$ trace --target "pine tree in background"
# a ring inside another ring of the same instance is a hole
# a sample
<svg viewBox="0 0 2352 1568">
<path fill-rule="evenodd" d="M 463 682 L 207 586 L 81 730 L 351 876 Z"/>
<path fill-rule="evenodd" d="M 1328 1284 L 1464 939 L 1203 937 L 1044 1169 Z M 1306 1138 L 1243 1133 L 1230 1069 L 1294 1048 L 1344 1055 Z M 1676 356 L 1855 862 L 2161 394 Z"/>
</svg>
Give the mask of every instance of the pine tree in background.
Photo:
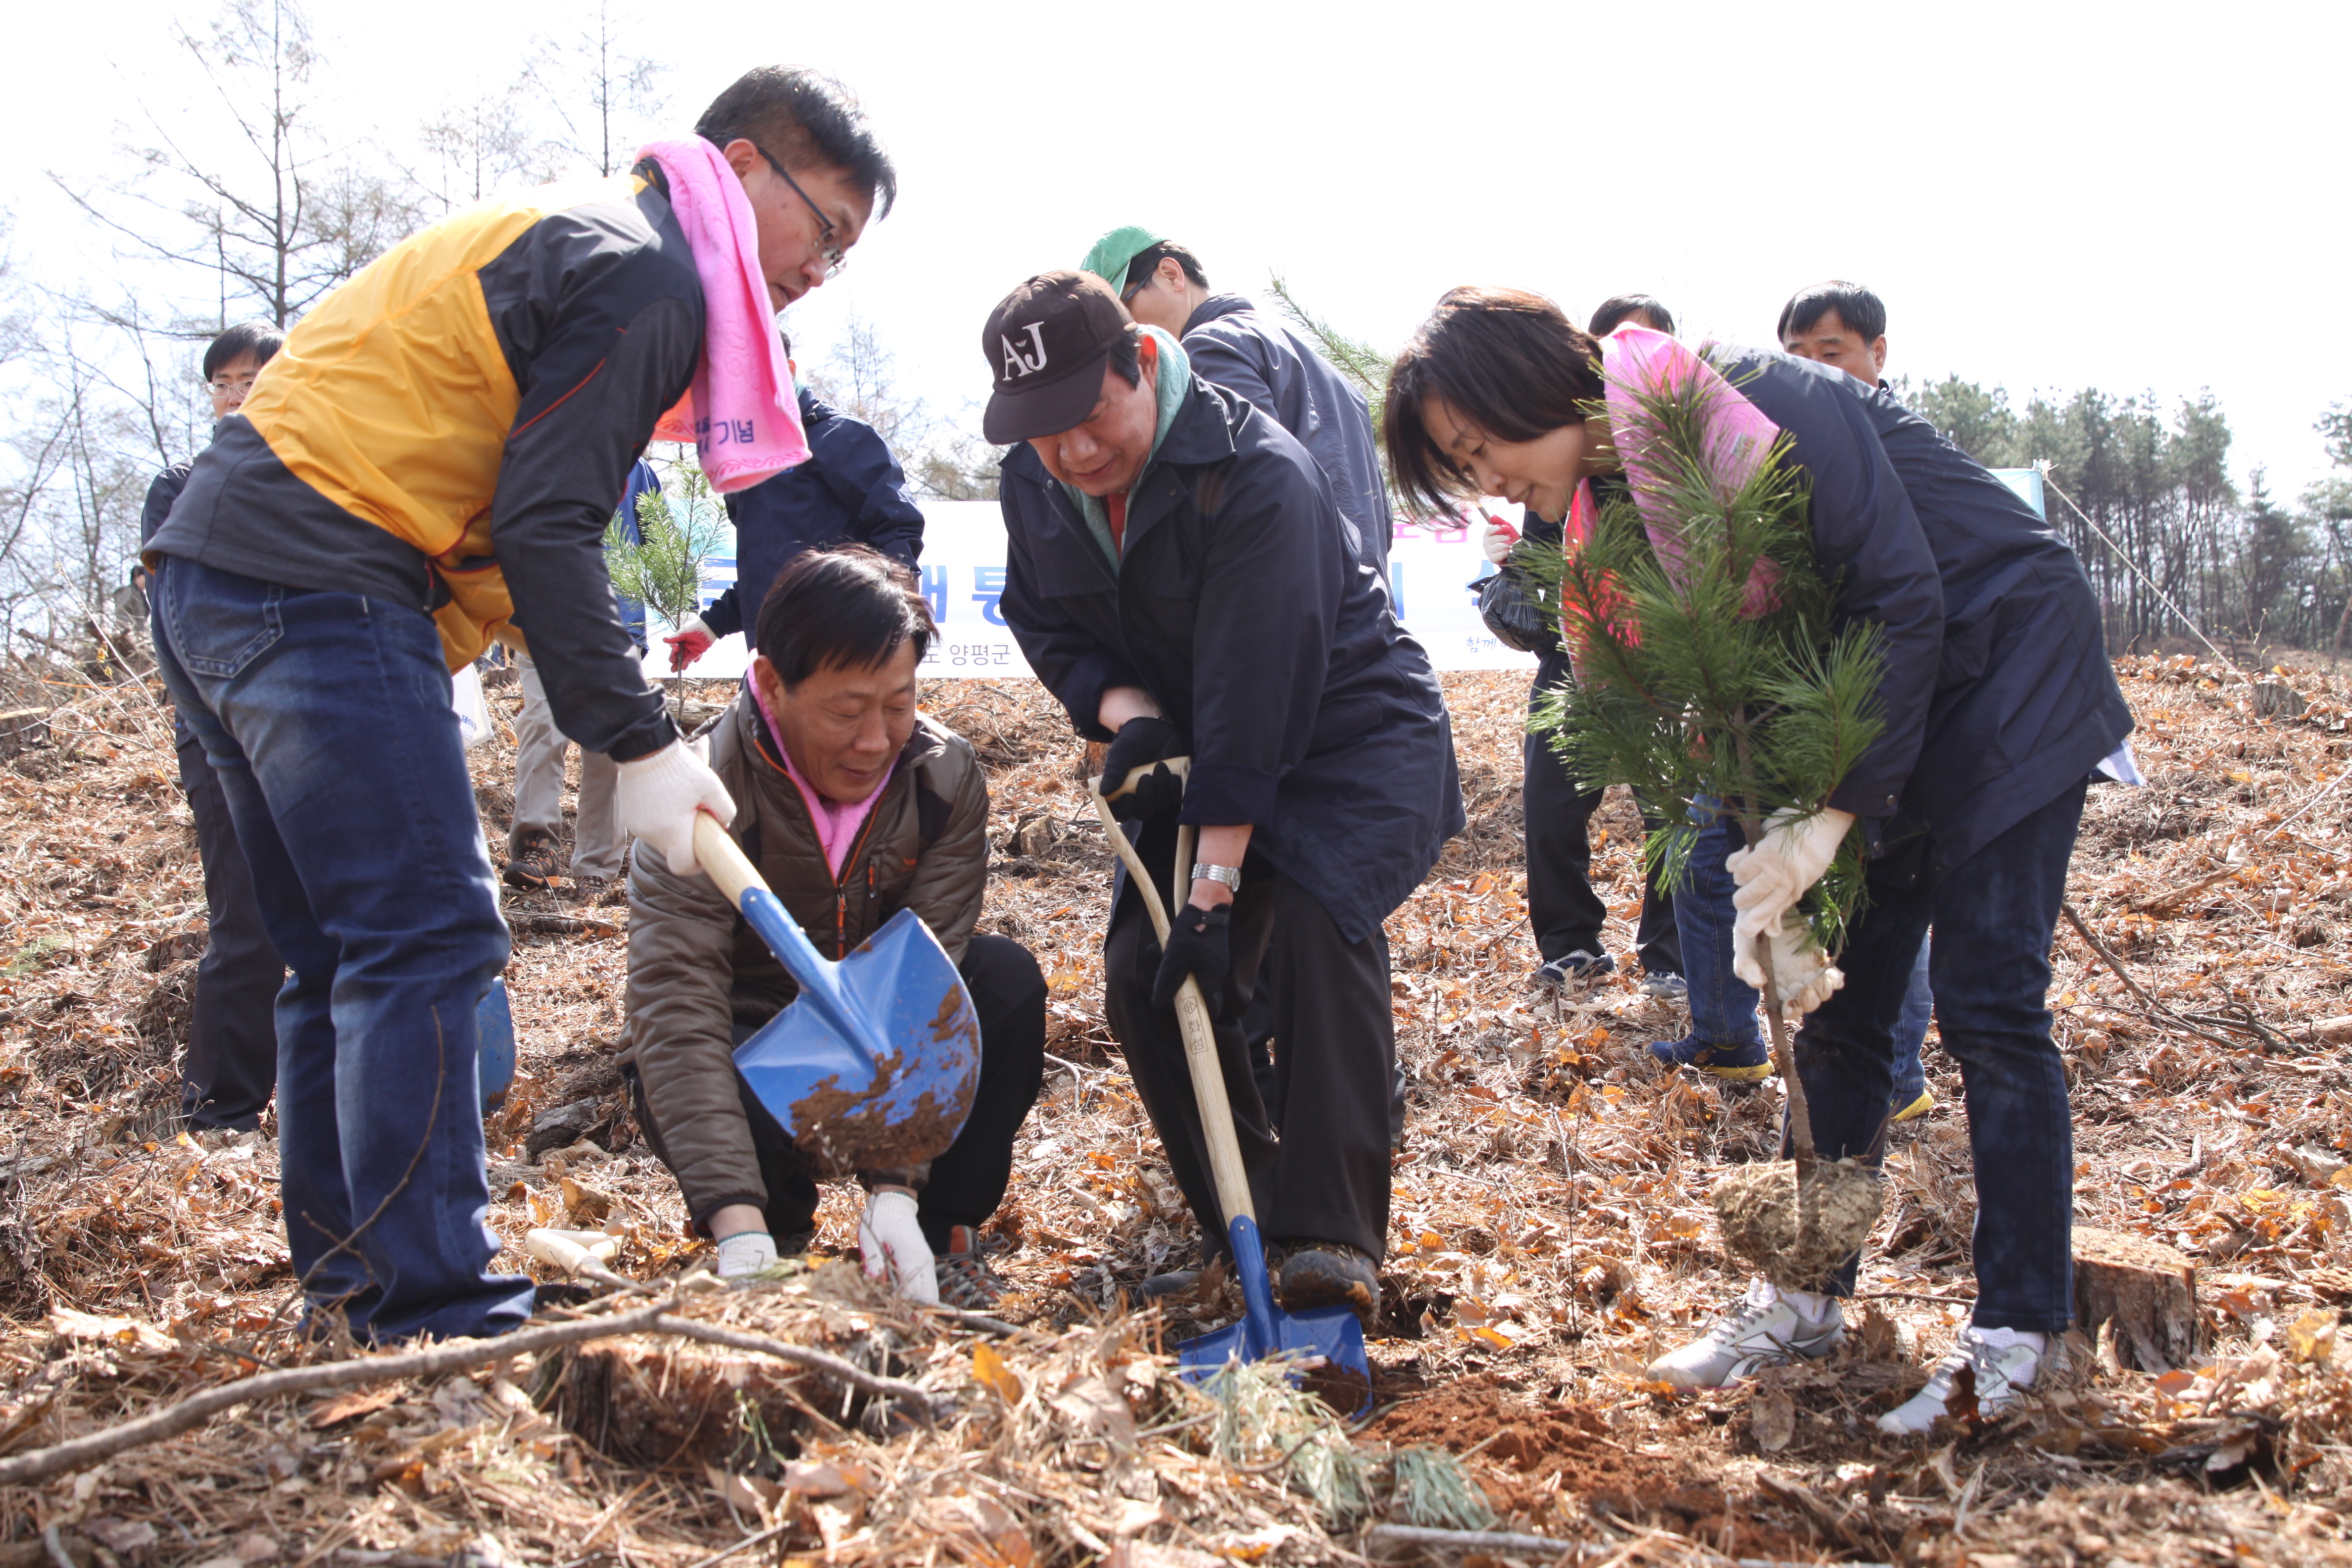
<svg viewBox="0 0 2352 1568">
<path fill-rule="evenodd" d="M 702 563 L 724 538 L 718 500 L 698 466 L 676 464 L 667 490 L 649 490 L 638 500 L 638 538 L 633 540 L 617 510 L 604 537 L 605 562 L 615 598 L 636 602 L 675 631 L 699 611 Z M 668 679 L 673 705 L 683 727 L 682 676 L 674 674 Z"/>
</svg>

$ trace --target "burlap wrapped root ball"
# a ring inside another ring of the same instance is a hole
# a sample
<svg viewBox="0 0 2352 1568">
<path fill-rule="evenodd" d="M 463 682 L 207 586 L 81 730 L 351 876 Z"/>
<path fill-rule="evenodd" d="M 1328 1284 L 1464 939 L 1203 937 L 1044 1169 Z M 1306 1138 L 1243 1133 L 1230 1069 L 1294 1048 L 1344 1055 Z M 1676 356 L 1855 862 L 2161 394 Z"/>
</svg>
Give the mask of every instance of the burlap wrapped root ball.
<svg viewBox="0 0 2352 1568">
<path fill-rule="evenodd" d="M 1883 1191 L 1878 1171 L 1855 1159 L 1815 1161 L 1801 1203 L 1794 1162 L 1756 1163 L 1727 1173 L 1717 1182 L 1713 1197 L 1727 1247 L 1781 1289 L 1826 1290 L 1842 1263 L 1865 1242 L 1882 1209 Z"/>
</svg>

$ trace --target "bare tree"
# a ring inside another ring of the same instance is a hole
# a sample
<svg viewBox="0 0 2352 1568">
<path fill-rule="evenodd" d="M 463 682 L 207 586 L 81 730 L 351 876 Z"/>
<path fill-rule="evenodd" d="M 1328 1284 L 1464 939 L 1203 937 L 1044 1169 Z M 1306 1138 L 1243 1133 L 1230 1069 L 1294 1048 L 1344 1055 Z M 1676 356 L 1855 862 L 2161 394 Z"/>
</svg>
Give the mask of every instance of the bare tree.
<svg viewBox="0 0 2352 1568">
<path fill-rule="evenodd" d="M 540 184 L 552 179 L 558 151 L 539 133 L 522 110 L 521 103 L 536 89 L 528 75 L 509 89 L 483 93 L 467 101 L 452 103 L 421 128 L 419 138 L 429 167 L 412 172 L 412 178 L 432 196 L 444 214 L 482 200 L 502 186 Z"/>
<path fill-rule="evenodd" d="M 130 180 L 109 186 L 79 186 L 52 173 L 51 181 L 118 238 L 125 255 L 209 273 L 215 284 L 209 328 L 194 317 L 184 327 L 191 336 L 221 329 L 233 318 L 258 313 L 282 327 L 414 226 L 419 215 L 409 190 L 365 171 L 359 162 L 338 162 L 311 114 L 312 80 L 320 64 L 308 19 L 295 0 L 230 0 L 206 36 L 177 28 L 175 38 L 194 68 L 200 89 L 174 91 L 170 100 L 210 106 L 202 115 L 167 117 L 144 101 L 140 142 L 128 148 L 139 169 Z M 235 151 L 215 161 L 207 149 L 223 141 Z"/>
<path fill-rule="evenodd" d="M 563 129 L 555 143 L 565 153 L 609 176 L 631 165 L 642 133 L 666 108 L 667 98 L 657 85 L 667 67 L 653 58 L 631 53 L 624 43 L 624 19 L 616 16 L 609 0 L 598 0 L 593 13 L 583 16 L 582 26 L 567 38 L 540 37 L 526 78 L 536 85 Z"/>
</svg>

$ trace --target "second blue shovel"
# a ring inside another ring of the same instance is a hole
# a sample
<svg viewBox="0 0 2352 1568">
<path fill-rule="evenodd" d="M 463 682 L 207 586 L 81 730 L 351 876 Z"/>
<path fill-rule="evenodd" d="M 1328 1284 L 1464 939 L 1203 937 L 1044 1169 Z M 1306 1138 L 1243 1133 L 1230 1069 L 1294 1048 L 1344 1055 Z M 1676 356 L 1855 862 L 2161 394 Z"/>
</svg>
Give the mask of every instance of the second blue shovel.
<svg viewBox="0 0 2352 1568">
<path fill-rule="evenodd" d="M 981 1061 L 977 1016 L 961 976 L 934 934 L 911 910 L 903 909 L 839 963 L 824 959 L 726 831 L 709 815 L 697 814 L 694 850 L 701 865 L 798 984 L 800 995 L 735 1050 L 735 1063 L 761 1101 L 821 1169 L 831 1173 L 905 1167 L 936 1157 L 952 1143 L 971 1110 Z"/>
</svg>

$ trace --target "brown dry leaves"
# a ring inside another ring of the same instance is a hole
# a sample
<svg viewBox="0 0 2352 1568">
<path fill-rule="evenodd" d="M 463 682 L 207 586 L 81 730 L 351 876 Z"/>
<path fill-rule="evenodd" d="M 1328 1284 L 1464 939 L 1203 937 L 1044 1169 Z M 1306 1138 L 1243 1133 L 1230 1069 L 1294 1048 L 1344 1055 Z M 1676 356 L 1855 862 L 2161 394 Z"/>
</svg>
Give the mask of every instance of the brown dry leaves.
<svg viewBox="0 0 2352 1568">
<path fill-rule="evenodd" d="M 2352 1000 L 2347 685 L 2310 668 L 2269 676 L 2307 700 L 2299 716 L 2265 714 L 2248 678 L 2174 658 L 2122 661 L 2148 789 L 2092 791 L 2071 898 L 2157 1005 L 2128 991 L 2071 930 L 2058 936 L 2052 1003 L 2076 1100 L 2078 1218 L 2180 1247 L 2201 1268 L 2206 1363 L 2159 1377 L 2119 1369 L 2095 1344 L 2019 1419 L 1913 1447 L 1866 1436 L 1868 1416 L 1905 1395 L 1966 1313 L 1971 1192 L 1958 1082 L 1930 1045 L 1937 1111 L 1898 1133 L 1853 1351 L 1731 1394 L 1676 1400 L 1641 1384 L 1639 1368 L 1739 1287 L 1707 1207 L 1715 1173 L 1769 1152 L 1779 1100 L 1657 1074 L 1641 1047 L 1684 1025 L 1621 976 L 1559 1002 L 1530 990 L 1517 798 L 1521 677 L 1447 677 L 1472 826 L 1390 927 L 1400 1050 L 1412 1075 L 1410 1138 L 1396 1164 L 1386 1320 L 1372 1347 L 1391 1415 L 1359 1442 L 1439 1440 L 1468 1458 L 1507 1522 L 1664 1561 L 1731 1553 L 2015 1564 L 2341 1558 L 2351 1401 L 2336 1315 L 2352 1298 Z M 509 1561 L 690 1563 L 753 1531 L 838 1562 L 1329 1561 L 1326 1527 L 1296 1494 L 1211 1459 L 1164 1352 L 1233 1306 L 1217 1278 L 1154 1315 L 1124 1310 L 1143 1278 L 1192 1261 L 1194 1230 L 1101 1021 L 1099 961 L 1108 862 L 1067 723 L 1033 686 L 938 683 L 930 709 L 972 739 L 992 771 L 994 868 L 984 922 L 1037 951 L 1051 987 L 1048 1076 L 992 1234 L 1023 1334 L 994 1342 L 918 1321 L 828 1270 L 727 1307 L 730 1319 L 961 1393 L 960 1415 L 936 1432 L 871 1426 L 828 1385 L 705 1347 L 645 1341 L 304 1408 L 245 1408 L 198 1434 L 0 1500 L 0 1542 L 28 1542 L 47 1523 L 120 1561 L 302 1563 L 341 1549 L 446 1554 L 487 1536 Z M 54 741 L 0 767 L 0 1085 L 16 1132 L 0 1163 L 0 1449 L 22 1449 L 309 1350 L 284 1333 L 289 1293 L 268 1141 L 172 1139 L 173 1051 L 202 922 L 201 887 L 163 719 L 136 687 L 85 691 L 52 721 Z M 586 1219 L 620 1238 L 619 1268 L 651 1279 L 705 1256 L 630 1120 L 609 1063 L 625 975 L 625 909 L 604 905 L 579 932 L 524 935 L 509 974 L 523 1061 L 510 1109 L 492 1124 L 492 1226 L 512 1245 L 530 1225 Z M 1638 821 L 1615 797 L 1594 823 L 1613 952 L 1628 957 L 1638 898 Z M 512 753 L 494 742 L 474 756 L 486 826 L 502 851 Z M 856 1196 L 831 1191 L 818 1251 L 853 1250 Z M 518 914 L 589 914 L 562 890 L 509 901 Z"/>
</svg>

